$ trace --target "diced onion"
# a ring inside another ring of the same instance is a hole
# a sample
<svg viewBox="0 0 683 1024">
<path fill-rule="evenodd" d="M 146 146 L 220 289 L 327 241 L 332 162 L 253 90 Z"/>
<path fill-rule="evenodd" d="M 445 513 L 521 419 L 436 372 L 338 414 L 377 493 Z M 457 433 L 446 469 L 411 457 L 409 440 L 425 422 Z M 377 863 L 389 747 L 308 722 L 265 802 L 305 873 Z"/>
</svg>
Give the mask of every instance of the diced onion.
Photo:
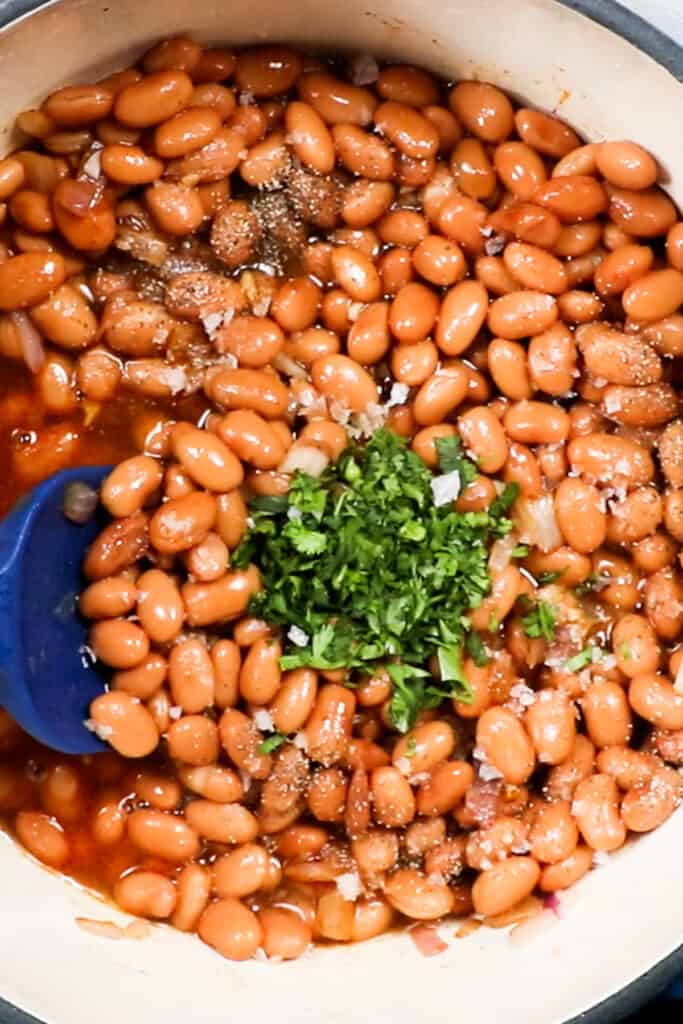
<svg viewBox="0 0 683 1024">
<path fill-rule="evenodd" d="M 437 955 L 447 950 L 448 946 L 439 935 L 435 928 L 432 926 L 420 924 L 409 929 L 408 933 L 413 941 L 419 952 L 426 957 Z"/>
<path fill-rule="evenodd" d="M 309 445 L 295 444 L 290 448 L 277 470 L 282 473 L 293 473 L 297 471 L 301 471 L 317 478 L 322 474 L 329 462 L 328 456 L 318 448 Z"/>
<path fill-rule="evenodd" d="M 491 549 L 489 558 L 488 567 L 490 572 L 493 576 L 497 576 L 505 570 L 510 563 L 512 552 L 518 543 L 517 536 L 513 530 L 506 536 L 495 541 Z"/>
<path fill-rule="evenodd" d="M 515 504 L 514 513 L 514 518 L 519 534 L 519 541 L 537 547 L 544 553 L 550 552 L 560 546 L 563 542 L 563 538 L 556 520 L 552 495 L 543 495 L 535 499 L 525 498 L 519 498 Z"/>
<path fill-rule="evenodd" d="M 10 313 L 9 318 L 14 326 L 19 344 L 19 349 L 26 365 L 30 372 L 37 373 L 41 368 L 45 360 L 45 354 L 43 346 L 42 337 L 26 313 L 20 311 Z"/>
<path fill-rule="evenodd" d="M 676 693 L 683 696 L 683 659 L 677 671 L 673 686 Z"/>
<path fill-rule="evenodd" d="M 290 378 L 297 378 L 304 379 L 307 375 L 305 368 L 283 352 L 279 352 L 273 359 L 273 367 Z"/>
</svg>

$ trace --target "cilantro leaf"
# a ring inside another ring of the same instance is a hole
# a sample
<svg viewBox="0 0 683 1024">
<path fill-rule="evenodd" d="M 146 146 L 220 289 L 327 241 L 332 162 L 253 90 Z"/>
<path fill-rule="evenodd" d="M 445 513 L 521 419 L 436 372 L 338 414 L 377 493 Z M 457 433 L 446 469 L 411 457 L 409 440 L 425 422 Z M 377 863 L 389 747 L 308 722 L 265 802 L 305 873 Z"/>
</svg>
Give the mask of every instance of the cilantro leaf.
<svg viewBox="0 0 683 1024">
<path fill-rule="evenodd" d="M 592 646 L 587 646 L 581 651 L 567 660 L 564 665 L 565 670 L 572 673 L 578 672 L 589 665 L 594 660 L 595 648 Z"/>
<path fill-rule="evenodd" d="M 539 586 L 540 587 L 549 585 L 557 581 L 562 576 L 564 569 L 559 571 L 549 571 L 540 573 L 536 578 Z"/>
<path fill-rule="evenodd" d="M 353 444 L 317 478 L 296 472 L 287 496 L 270 499 L 257 498 L 250 506 L 251 526 L 230 561 L 235 568 L 257 565 L 264 588 L 250 601 L 250 612 L 287 632 L 294 625 L 310 639 L 304 648 L 286 642 L 280 665 L 285 670 L 308 666 L 321 670 L 347 669 L 351 686 L 354 672 L 367 675 L 383 664 L 392 675 L 391 717 L 399 730 L 409 728 L 421 711 L 451 697 L 466 701 L 472 697 L 461 667 L 465 649 L 482 664 L 485 652 L 478 638 L 470 639 L 468 614 L 480 605 L 490 591 L 489 552 L 493 541 L 508 534 L 512 526 L 505 514 L 518 490 L 510 484 L 488 509 L 475 512 L 456 512 L 451 504 L 437 507 L 433 501 L 431 472 L 403 440 L 387 430 L 378 430 L 365 445 Z M 464 483 L 478 472 L 456 438 L 445 438 L 444 467 L 456 461 Z M 441 677 L 433 680 L 424 667 L 435 656 Z"/>
<path fill-rule="evenodd" d="M 275 732 L 265 738 L 260 744 L 257 749 L 258 753 L 265 754 L 271 753 L 287 741 L 287 736 L 279 732 Z"/>
<path fill-rule="evenodd" d="M 466 648 L 474 663 L 478 667 L 483 667 L 488 664 L 490 659 L 485 646 L 478 633 L 474 631 L 469 631 L 466 637 Z"/>
<path fill-rule="evenodd" d="M 547 602 L 539 600 L 522 619 L 522 623 L 527 636 L 531 638 L 542 638 L 551 642 L 555 637 L 556 613 L 555 608 Z"/>
<path fill-rule="evenodd" d="M 462 489 L 476 478 L 478 471 L 476 464 L 465 456 L 460 438 L 456 434 L 451 436 L 439 437 L 435 438 L 435 445 L 439 467 L 442 473 L 457 471 L 459 475 Z"/>
</svg>

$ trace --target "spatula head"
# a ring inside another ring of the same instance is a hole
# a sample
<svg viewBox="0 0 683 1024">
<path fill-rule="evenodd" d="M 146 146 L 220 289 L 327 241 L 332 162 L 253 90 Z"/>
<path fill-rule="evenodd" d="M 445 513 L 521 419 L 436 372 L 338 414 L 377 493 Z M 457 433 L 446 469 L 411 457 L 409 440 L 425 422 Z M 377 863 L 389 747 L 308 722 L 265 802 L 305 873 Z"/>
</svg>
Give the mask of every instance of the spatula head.
<svg viewBox="0 0 683 1024">
<path fill-rule="evenodd" d="M 59 752 L 82 754 L 98 752 L 106 748 L 84 725 L 90 701 L 103 691 L 104 680 L 95 666 L 87 645 L 87 628 L 77 611 L 77 596 L 83 588 L 81 569 L 85 551 L 106 523 L 100 510 L 84 525 L 74 524 L 62 512 L 65 486 L 79 480 L 97 489 L 111 467 L 86 467 L 57 473 L 22 499 L 0 526 L 0 703 L 30 735 Z"/>
</svg>

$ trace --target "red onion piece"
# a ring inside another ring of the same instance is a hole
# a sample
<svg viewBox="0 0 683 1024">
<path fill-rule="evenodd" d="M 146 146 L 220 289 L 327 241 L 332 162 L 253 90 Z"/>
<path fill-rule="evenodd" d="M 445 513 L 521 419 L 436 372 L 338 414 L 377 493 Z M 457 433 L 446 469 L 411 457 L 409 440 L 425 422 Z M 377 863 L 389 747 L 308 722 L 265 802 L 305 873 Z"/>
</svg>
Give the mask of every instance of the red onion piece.
<svg viewBox="0 0 683 1024">
<path fill-rule="evenodd" d="M 448 947 L 447 943 L 442 940 L 435 928 L 427 925 L 417 925 L 407 930 L 410 936 L 418 950 L 423 956 L 428 957 L 437 955 L 445 951 Z"/>
<path fill-rule="evenodd" d="M 9 317 L 15 328 L 22 356 L 27 367 L 34 375 L 41 369 L 45 360 L 45 354 L 43 346 L 42 337 L 26 313 L 22 312 L 11 312 Z"/>
</svg>

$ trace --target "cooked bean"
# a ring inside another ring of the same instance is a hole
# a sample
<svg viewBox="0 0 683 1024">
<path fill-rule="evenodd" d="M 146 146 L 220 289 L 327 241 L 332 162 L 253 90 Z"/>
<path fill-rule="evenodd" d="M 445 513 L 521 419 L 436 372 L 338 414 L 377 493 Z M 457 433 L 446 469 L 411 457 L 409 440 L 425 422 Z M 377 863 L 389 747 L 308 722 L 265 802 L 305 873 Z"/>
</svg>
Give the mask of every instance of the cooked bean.
<svg viewBox="0 0 683 1024">
<path fill-rule="evenodd" d="M 236 899 L 232 898 L 224 898 L 208 905 L 201 915 L 197 926 L 199 937 L 223 956 L 231 960 L 240 961 L 251 958 L 262 943 L 264 933 L 258 918 L 255 914 Z"/>
<path fill-rule="evenodd" d="M 498 707 L 485 710 L 477 724 L 477 745 L 483 752 L 490 763 L 500 771 L 507 782 L 518 785 L 526 781 L 533 770 L 535 763 L 535 756 L 533 746 L 523 726 L 514 714 L 507 709 Z"/>
<path fill-rule="evenodd" d="M 648 188 L 655 184 L 657 177 L 657 166 L 655 160 L 646 150 L 634 143 L 625 141 L 621 142 L 604 142 L 595 147 L 595 157 L 597 168 L 610 183 L 620 188 L 640 190 Z"/>
<path fill-rule="evenodd" d="M 100 733 L 114 749 L 124 757 L 142 757 L 152 752 L 158 744 L 159 735 L 151 715 L 140 703 L 139 699 L 124 692 L 111 691 L 96 698 L 90 706 L 90 716 Z"/>
<path fill-rule="evenodd" d="M 502 142 L 512 131 L 514 123 L 512 106 L 505 94 L 492 85 L 483 82 L 465 81 L 455 86 L 449 97 L 449 105 L 458 118 L 472 134 L 490 143 Z"/>
<path fill-rule="evenodd" d="M 237 845 L 253 841 L 258 833 L 258 826 L 254 815 L 241 804 L 215 803 L 209 800 L 200 799 L 189 802 L 185 809 L 185 816 L 190 827 L 209 841 L 232 845 Z"/>
<path fill-rule="evenodd" d="M 539 881 L 540 871 L 538 863 L 531 857 L 511 856 L 481 872 L 473 886 L 472 895 L 475 911 L 486 916 L 492 916 L 502 913 L 514 906 L 531 893 Z"/>
<path fill-rule="evenodd" d="M 666 678 L 651 671 L 634 676 L 630 685 L 628 695 L 629 701 L 635 712 L 647 721 L 661 729 L 677 730 L 683 728 L 683 696 L 679 695 L 671 683 Z"/>
<path fill-rule="evenodd" d="M 394 872 L 385 882 L 384 893 L 391 906 L 408 917 L 418 920 L 431 920 L 439 918 L 449 913 L 453 907 L 454 899 L 452 890 L 445 884 L 432 881 L 420 872 L 414 869 L 403 868 Z"/>
<path fill-rule="evenodd" d="M 28 851 L 39 860 L 51 867 L 59 869 L 68 861 L 70 854 L 69 842 L 60 825 L 48 815 L 29 810 L 21 810 L 15 820 L 15 826 L 18 838 Z"/>
<path fill-rule="evenodd" d="M 531 335 L 539 334 L 549 328 L 557 319 L 558 314 L 556 301 L 552 295 L 530 290 L 512 292 L 497 299 L 489 307 L 487 317 L 488 325 L 494 335 L 511 340 L 515 340 Z"/>
<path fill-rule="evenodd" d="M 204 626 L 217 622 L 236 618 L 245 611 L 253 594 L 260 590 L 260 581 L 257 570 L 251 567 L 245 571 L 238 571 L 227 573 L 219 579 L 208 583 L 187 583 L 182 586 L 181 591 L 186 610 L 188 624 L 192 626 Z"/>
<path fill-rule="evenodd" d="M 214 679 L 213 668 L 205 642 L 197 638 L 181 640 L 172 647 L 169 657 L 169 679 L 174 701 L 190 714 L 199 712 L 213 703 L 214 691 Z"/>
<path fill-rule="evenodd" d="M 623 845 L 626 835 L 626 830 L 619 815 L 618 804 L 618 794 L 616 784 L 610 776 L 603 774 L 597 774 L 579 783 L 574 794 L 572 805 L 572 812 L 583 838 L 592 849 L 608 853 Z"/>
</svg>

